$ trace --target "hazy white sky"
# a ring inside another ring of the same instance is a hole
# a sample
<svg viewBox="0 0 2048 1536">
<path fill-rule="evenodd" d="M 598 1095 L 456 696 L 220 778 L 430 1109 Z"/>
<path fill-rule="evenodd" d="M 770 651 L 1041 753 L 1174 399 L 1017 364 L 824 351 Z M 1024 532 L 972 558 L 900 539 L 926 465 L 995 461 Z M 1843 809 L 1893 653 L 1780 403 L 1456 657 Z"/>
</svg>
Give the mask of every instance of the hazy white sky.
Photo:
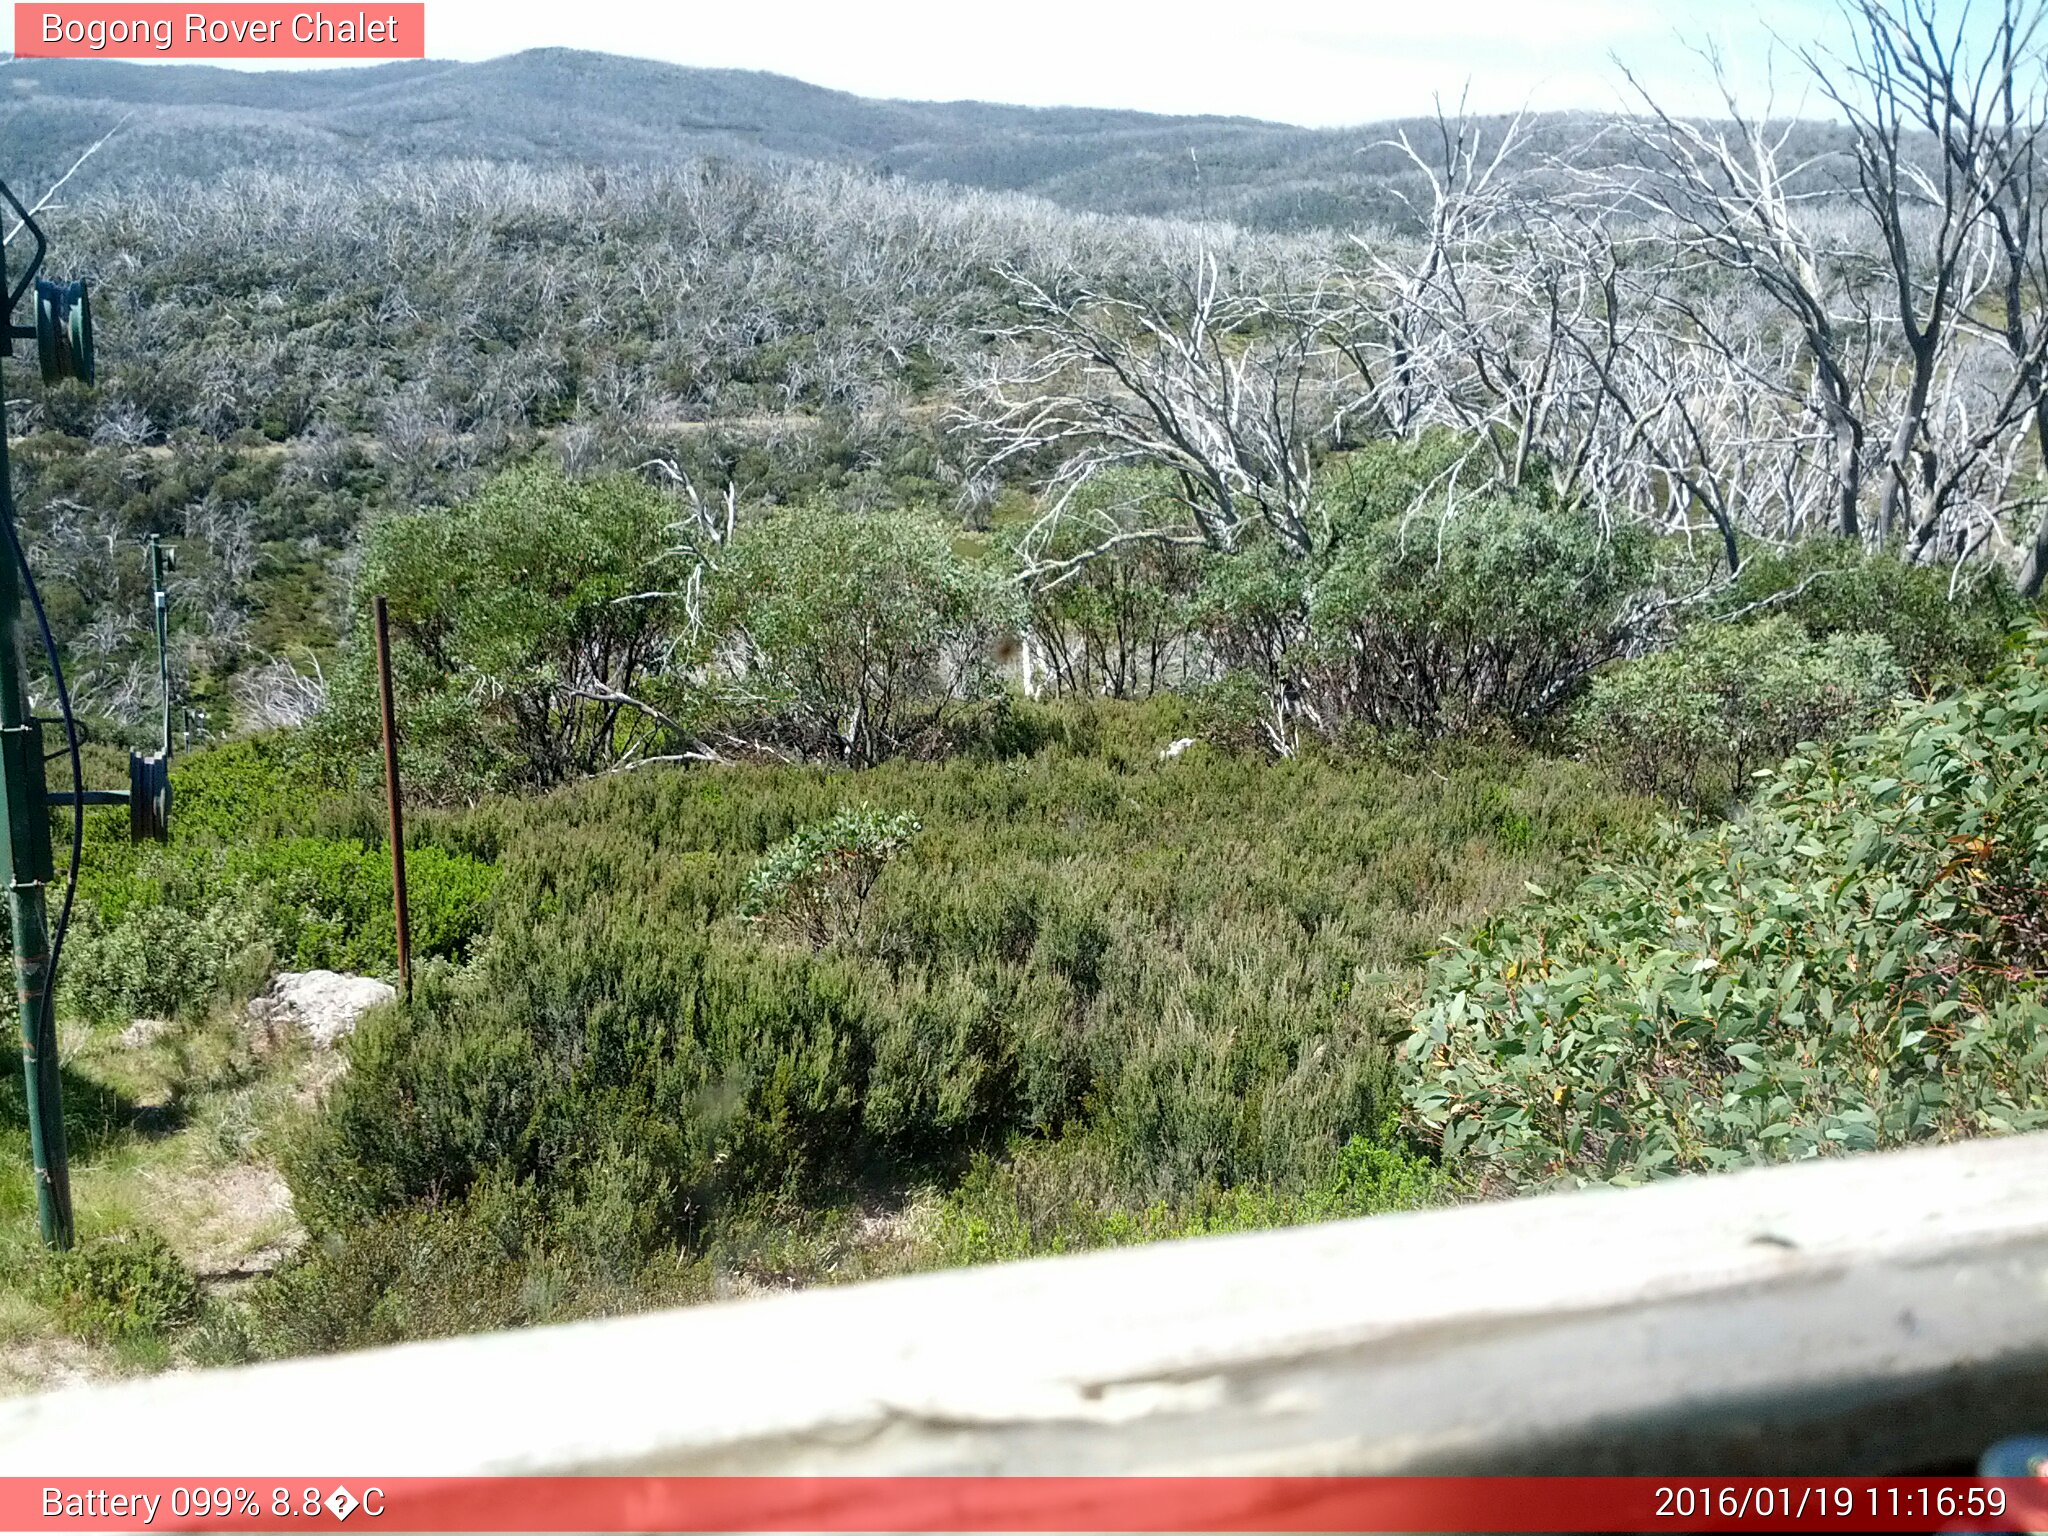
<svg viewBox="0 0 2048 1536">
<path fill-rule="evenodd" d="M 1762 94 L 1768 41 L 1758 0 L 1233 0 L 1034 0 L 1028 5 L 978 5 L 972 0 L 684 0 L 427 0 L 429 55 L 473 61 L 541 45 L 578 47 L 697 65 L 767 69 L 864 95 L 1120 107 L 1175 113 L 1215 112 L 1318 125 L 1364 122 L 1427 110 L 1433 92 L 1454 98 L 1467 83 L 1480 109 L 1615 105 L 1622 84 L 1609 55 L 1618 53 L 1669 105 L 1710 106 L 1698 63 L 1678 38 L 1720 40 L 1748 94 Z M 1795 41 L 1816 37 L 1833 11 L 1827 0 L 1777 0 L 1768 6 L 1769 25 Z M 0 26 L 11 35 L 11 7 L 0 7 Z"/>
</svg>

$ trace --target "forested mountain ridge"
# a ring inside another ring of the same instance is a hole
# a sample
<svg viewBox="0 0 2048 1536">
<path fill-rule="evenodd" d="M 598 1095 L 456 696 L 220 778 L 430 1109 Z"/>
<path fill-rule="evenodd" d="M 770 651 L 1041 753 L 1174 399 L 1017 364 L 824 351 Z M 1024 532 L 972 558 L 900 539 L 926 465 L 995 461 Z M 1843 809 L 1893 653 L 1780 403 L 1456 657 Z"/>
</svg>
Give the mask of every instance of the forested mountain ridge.
<svg viewBox="0 0 2048 1536">
<path fill-rule="evenodd" d="M 189 65 L 168 69 L 104 60 L 14 60 L 0 79 L 0 139 L 11 145 L 10 174 L 39 187 L 62 172 L 78 149 L 121 121 L 123 130 L 78 177 L 80 190 L 172 176 L 212 177 L 235 168 L 363 171 L 394 162 L 471 156 L 541 166 L 657 166 L 701 156 L 823 160 L 915 180 L 1038 194 L 1071 209 L 1227 219 L 1254 227 L 1298 229 L 1403 221 L 1418 178 L 1393 140 L 1424 125 L 1389 121 L 1328 130 L 1224 116 L 1175 117 L 1120 110 L 872 100 L 765 72 L 693 68 L 569 49 L 540 49 L 479 63 L 420 61 L 344 70 L 249 72 Z M 1590 114 L 1546 117 L 1521 139 L 1525 159 L 1569 148 L 1581 162 L 1606 155 Z"/>
</svg>

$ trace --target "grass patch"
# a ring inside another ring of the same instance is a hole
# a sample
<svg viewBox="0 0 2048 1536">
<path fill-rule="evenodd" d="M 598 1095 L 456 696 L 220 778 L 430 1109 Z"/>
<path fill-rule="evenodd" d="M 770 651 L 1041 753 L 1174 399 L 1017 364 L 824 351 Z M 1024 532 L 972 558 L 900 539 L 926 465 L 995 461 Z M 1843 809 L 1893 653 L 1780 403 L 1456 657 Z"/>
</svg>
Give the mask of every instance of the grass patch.
<svg viewBox="0 0 2048 1536">
<path fill-rule="evenodd" d="M 0 1049 L 0 1392 L 38 1390 L 76 1380 L 158 1370 L 204 1358 L 194 1351 L 223 1305 L 212 1294 L 218 1283 L 273 1262 L 298 1241 L 298 1229 L 275 1173 L 264 1165 L 277 1124 L 300 1109 L 294 1089 L 305 1073 L 304 1048 L 258 1058 L 230 1014 L 222 1013 L 123 1041 L 123 1030 L 68 1022 L 63 1032 L 63 1083 L 78 1244 L 70 1254 L 47 1255 L 39 1244 L 18 1051 Z"/>
</svg>

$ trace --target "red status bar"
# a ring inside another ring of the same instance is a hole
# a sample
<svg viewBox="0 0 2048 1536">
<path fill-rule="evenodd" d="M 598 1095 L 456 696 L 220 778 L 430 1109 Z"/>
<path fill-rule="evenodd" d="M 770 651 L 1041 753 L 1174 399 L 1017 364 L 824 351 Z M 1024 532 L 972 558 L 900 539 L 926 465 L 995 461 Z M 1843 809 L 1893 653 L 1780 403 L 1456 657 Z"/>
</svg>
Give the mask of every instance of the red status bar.
<svg viewBox="0 0 2048 1536">
<path fill-rule="evenodd" d="M 1764 1478 L 663 1477 L 423 1478 L 252 1476 L 232 1479 L 0 1478 L 0 1528 L 13 1531 L 74 1530 L 545 1532 L 1101 1532 L 1238 1531 L 1242 1532 L 1945 1531 L 2048 1531 L 2048 1480 L 2037 1478 Z"/>
</svg>

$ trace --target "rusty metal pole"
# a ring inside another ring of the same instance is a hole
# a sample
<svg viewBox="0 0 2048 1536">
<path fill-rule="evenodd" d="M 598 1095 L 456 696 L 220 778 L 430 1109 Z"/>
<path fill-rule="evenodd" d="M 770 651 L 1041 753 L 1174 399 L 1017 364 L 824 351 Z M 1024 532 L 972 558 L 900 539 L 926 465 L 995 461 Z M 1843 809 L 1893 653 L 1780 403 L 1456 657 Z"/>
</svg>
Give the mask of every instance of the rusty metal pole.
<svg viewBox="0 0 2048 1536">
<path fill-rule="evenodd" d="M 402 992 L 409 1003 L 411 997 L 410 942 L 402 816 L 402 801 L 398 765 L 393 683 L 389 640 L 387 600 L 382 594 L 374 598 L 375 645 L 381 700 L 382 732 L 394 893 L 397 960 Z"/>
</svg>

